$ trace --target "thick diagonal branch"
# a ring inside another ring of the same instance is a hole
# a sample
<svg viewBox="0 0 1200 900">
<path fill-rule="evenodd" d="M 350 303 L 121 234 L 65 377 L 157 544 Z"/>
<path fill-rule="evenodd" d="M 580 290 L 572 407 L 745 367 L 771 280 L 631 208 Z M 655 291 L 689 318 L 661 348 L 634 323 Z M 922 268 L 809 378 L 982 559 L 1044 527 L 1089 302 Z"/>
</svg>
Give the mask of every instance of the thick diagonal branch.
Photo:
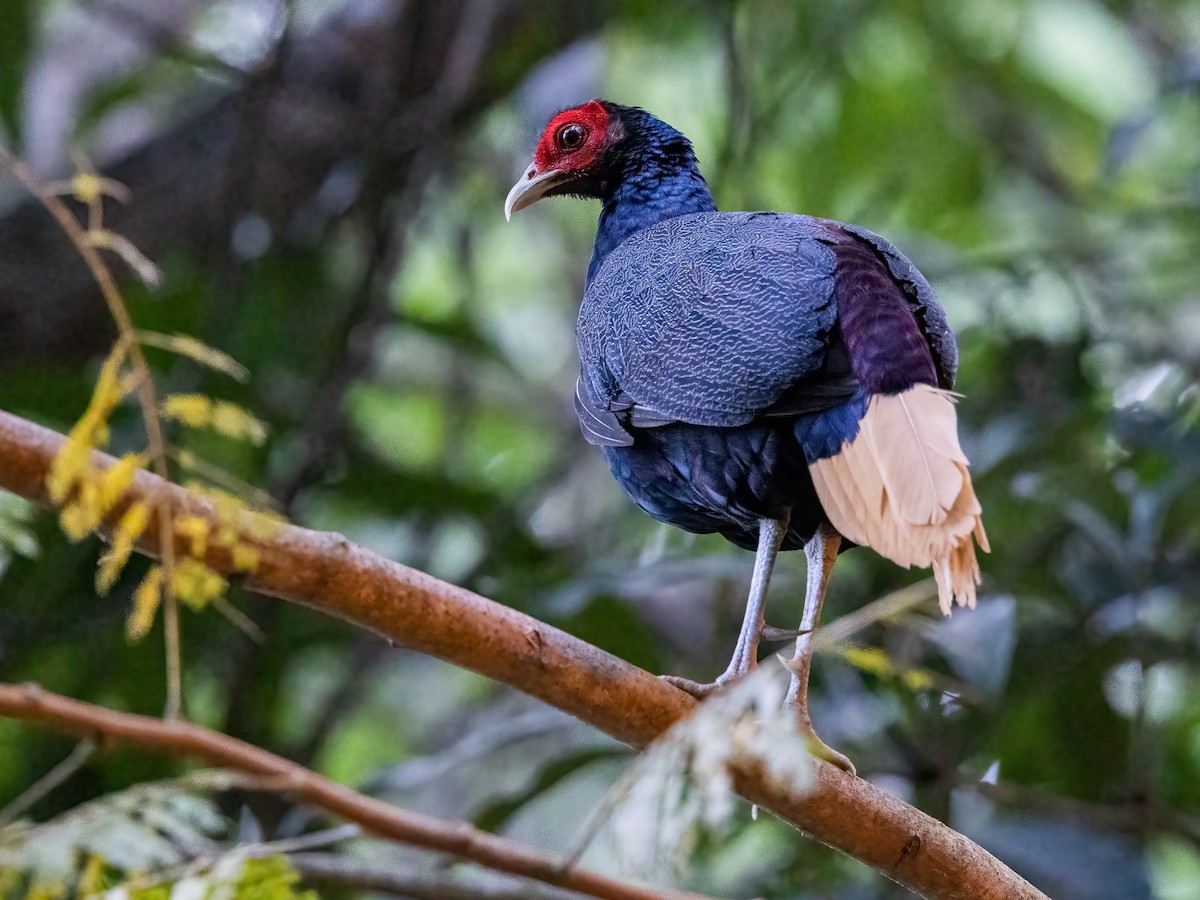
<svg viewBox="0 0 1200 900">
<path fill-rule="evenodd" d="M 244 580 L 247 589 L 311 607 L 382 634 L 397 644 L 433 655 L 519 689 L 639 748 L 649 743 L 695 707 L 694 699 L 638 668 L 527 615 L 374 554 L 339 535 L 283 525 L 259 548 L 260 566 Z M 1024 900 L 1045 896 L 976 843 L 873 785 L 818 760 L 815 786 L 806 794 L 772 782 L 762 762 L 751 758 L 733 763 L 734 785 L 744 797 L 784 818 L 815 839 L 852 856 L 921 895 L 950 900 Z M 46 474 L 64 436 L 0 411 L 0 487 L 44 504 Z M 207 504 L 143 471 L 134 482 L 126 502 L 157 490 L 169 490 L 176 506 L 194 515 L 212 515 Z M 219 548 L 213 548 L 207 560 L 217 571 L 231 572 L 230 561 Z M 152 526 L 140 550 L 152 556 L 158 553 Z"/>
</svg>

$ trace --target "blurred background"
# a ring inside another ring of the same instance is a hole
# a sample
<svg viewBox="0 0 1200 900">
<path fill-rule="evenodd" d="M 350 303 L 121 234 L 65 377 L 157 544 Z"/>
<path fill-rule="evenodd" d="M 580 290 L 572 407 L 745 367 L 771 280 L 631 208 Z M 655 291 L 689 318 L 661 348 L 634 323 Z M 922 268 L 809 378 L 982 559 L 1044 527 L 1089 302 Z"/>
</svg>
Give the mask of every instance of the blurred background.
<svg viewBox="0 0 1200 900">
<path fill-rule="evenodd" d="M 48 180 L 68 178 L 82 159 L 130 187 L 130 203 L 106 207 L 107 222 L 164 270 L 159 289 L 124 284 L 138 326 L 193 335 L 231 354 L 253 372 L 243 386 L 159 352 L 151 356 L 162 391 L 200 391 L 241 402 L 271 425 L 262 448 L 191 430 L 174 441 L 272 495 L 283 513 L 521 609 L 652 670 L 709 679 L 724 667 L 740 621 L 753 557 L 714 537 L 694 537 L 650 521 L 626 500 L 574 423 L 575 327 L 597 204 L 547 202 L 505 224 L 501 206 L 551 112 L 598 95 L 647 108 L 691 136 L 721 208 L 790 210 L 861 223 L 897 242 L 934 284 L 960 337 L 960 422 L 992 542 L 979 609 L 942 621 L 927 584 L 864 550 L 843 556 L 832 582 L 827 623 L 889 595 L 814 664 L 814 718 L 824 739 L 853 758 L 861 774 L 970 835 L 1056 898 L 1200 898 L 1200 116 L 1200 3 L 1159 0 L 884 0 L 567 3 L 533 0 L 5 0 L 0 6 L 0 124 L 6 143 Z M 477 676 L 396 648 L 337 621 L 234 589 L 229 599 L 266 634 L 258 644 L 213 611 L 184 615 L 185 688 L 190 716 L 407 807 L 473 822 L 556 853 L 632 761 L 628 750 L 583 725 Z M 141 563 L 103 600 L 92 587 L 99 541 L 68 544 L 50 515 L 0 495 L 0 676 L 139 713 L 163 709 L 162 629 L 129 646 L 123 624 Z M 0 178 L 0 407 L 65 432 L 82 412 L 114 330 L 83 266 L 47 216 L 5 175 Z M 899 888 L 742 804 L 724 828 L 691 827 L 686 845 L 646 876 L 724 897 L 886 898 Z M 169 761 L 126 750 L 98 754 L 27 814 L 56 822 L 79 804 L 184 770 Z M 300 835 L 321 819 L 274 796 L 233 792 L 216 798 L 222 819 L 193 827 L 219 845 Z M 72 751 L 69 740 L 0 721 L 0 808 Z M 373 865 L 509 897 L 510 881 L 362 839 L 329 849 Z M 57 837 L 146 868 L 146 825 Z M 803 557 L 786 554 L 773 587 L 767 620 L 793 627 L 802 604 Z M 117 416 L 113 447 L 140 447 L 141 423 L 132 408 Z M 586 856 L 592 866 L 623 872 L 616 848 L 602 838 Z M 367 896 L 343 884 L 322 887 L 322 896 Z"/>
</svg>

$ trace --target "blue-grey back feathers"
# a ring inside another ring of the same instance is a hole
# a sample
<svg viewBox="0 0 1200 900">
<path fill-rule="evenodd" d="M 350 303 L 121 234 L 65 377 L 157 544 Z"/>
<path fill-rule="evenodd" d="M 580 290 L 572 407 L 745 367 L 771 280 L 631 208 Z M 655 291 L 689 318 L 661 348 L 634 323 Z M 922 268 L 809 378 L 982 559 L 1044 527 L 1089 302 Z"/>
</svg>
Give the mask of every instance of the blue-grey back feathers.
<svg viewBox="0 0 1200 900">
<path fill-rule="evenodd" d="M 952 384 L 957 357 L 954 337 L 929 285 L 912 264 L 890 244 L 865 229 L 792 214 L 699 212 L 667 219 L 631 235 L 610 252 L 590 282 L 579 314 L 578 335 L 581 369 L 575 404 L 585 437 L 594 444 L 620 446 L 632 443 L 631 430 L 676 422 L 719 427 L 738 426 L 763 417 L 800 414 L 833 407 L 853 397 L 858 387 L 847 367 L 832 366 L 826 356 L 837 347 L 836 257 L 830 245 L 849 236 L 873 245 L 904 292 L 933 352 L 941 383 Z"/>
<path fill-rule="evenodd" d="M 580 312 L 578 335 L 581 364 L 582 397 L 602 402 L 598 413 L 618 421 L 632 417 L 715 426 L 735 426 L 751 421 L 796 382 L 819 366 L 837 314 L 832 303 L 835 256 L 817 237 L 820 228 L 806 217 L 766 213 L 710 213 L 689 214 L 660 222 L 628 238 L 610 254 L 590 284 Z M 595 443 L 609 443 L 612 428 L 593 428 L 585 421 L 585 435 Z"/>
</svg>

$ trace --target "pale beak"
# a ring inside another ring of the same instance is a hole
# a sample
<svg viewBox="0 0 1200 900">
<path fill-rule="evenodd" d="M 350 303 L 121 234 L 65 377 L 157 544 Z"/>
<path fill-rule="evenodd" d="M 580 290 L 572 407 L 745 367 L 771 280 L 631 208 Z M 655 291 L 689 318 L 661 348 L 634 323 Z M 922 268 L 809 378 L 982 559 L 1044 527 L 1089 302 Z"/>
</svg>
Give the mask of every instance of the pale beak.
<svg viewBox="0 0 1200 900">
<path fill-rule="evenodd" d="M 506 220 L 511 220 L 512 214 L 533 204 L 546 195 L 546 193 L 569 178 L 567 174 L 554 169 L 539 174 L 535 165 L 531 165 L 522 177 L 512 188 L 507 196 L 504 209 Z"/>
</svg>

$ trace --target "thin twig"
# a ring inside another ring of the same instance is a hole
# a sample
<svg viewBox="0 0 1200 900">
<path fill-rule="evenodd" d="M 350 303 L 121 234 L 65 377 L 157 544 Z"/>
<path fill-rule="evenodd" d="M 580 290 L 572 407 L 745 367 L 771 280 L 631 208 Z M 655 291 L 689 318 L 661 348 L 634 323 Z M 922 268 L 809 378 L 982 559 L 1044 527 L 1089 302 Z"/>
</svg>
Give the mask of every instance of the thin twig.
<svg viewBox="0 0 1200 900">
<path fill-rule="evenodd" d="M 278 854 L 289 854 L 322 849 L 336 843 L 362 836 L 363 832 L 361 827 L 354 822 L 291 838 L 281 839 L 247 847 L 239 848 L 239 852 L 247 853 L 254 856 L 268 856 Z"/>
<path fill-rule="evenodd" d="M 822 651 L 834 648 L 855 634 L 881 621 L 893 620 L 936 597 L 936 588 L 932 579 L 928 578 L 898 589 L 832 621 L 819 629 L 814 639 L 815 648 Z"/>
<path fill-rule="evenodd" d="M 465 859 L 496 870 L 533 879 L 609 900 L 703 900 L 700 895 L 657 890 L 630 884 L 585 869 L 567 868 L 512 841 L 485 832 L 465 822 L 451 822 L 409 811 L 359 793 L 299 765 L 246 742 L 191 723 L 120 712 L 48 692 L 35 685 L 0 684 L 0 715 L 23 720 L 66 733 L 102 736 L 107 743 L 132 745 L 152 752 L 194 758 L 247 773 L 279 779 L 280 787 L 303 802 L 311 803 L 378 836 Z"/>
<path fill-rule="evenodd" d="M 38 802 L 70 778 L 88 761 L 95 750 L 96 744 L 90 739 L 85 738 L 79 742 L 69 755 L 19 795 L 0 812 L 0 830 L 15 821 Z"/>
<path fill-rule="evenodd" d="M 356 859 L 324 853 L 297 853 L 288 856 L 289 863 L 300 875 L 304 885 L 318 888 L 326 887 L 403 897 L 407 900 L 571 900 L 578 897 L 577 893 L 528 883 L 509 878 L 477 879 L 466 880 L 449 874 L 431 874 L 399 868 L 393 864 L 383 866 Z"/>
<path fill-rule="evenodd" d="M 252 619 L 222 596 L 217 596 L 210 601 L 214 609 L 218 612 L 255 644 L 261 645 L 266 642 L 266 635 Z"/>
<path fill-rule="evenodd" d="M 363 786 L 370 793 L 389 791 L 409 790 L 435 782 L 457 768 L 484 760 L 517 743 L 563 731 L 577 722 L 553 710 L 539 707 L 504 721 L 495 727 L 472 726 L 460 740 L 427 756 L 413 758 L 379 771 Z"/>
</svg>

